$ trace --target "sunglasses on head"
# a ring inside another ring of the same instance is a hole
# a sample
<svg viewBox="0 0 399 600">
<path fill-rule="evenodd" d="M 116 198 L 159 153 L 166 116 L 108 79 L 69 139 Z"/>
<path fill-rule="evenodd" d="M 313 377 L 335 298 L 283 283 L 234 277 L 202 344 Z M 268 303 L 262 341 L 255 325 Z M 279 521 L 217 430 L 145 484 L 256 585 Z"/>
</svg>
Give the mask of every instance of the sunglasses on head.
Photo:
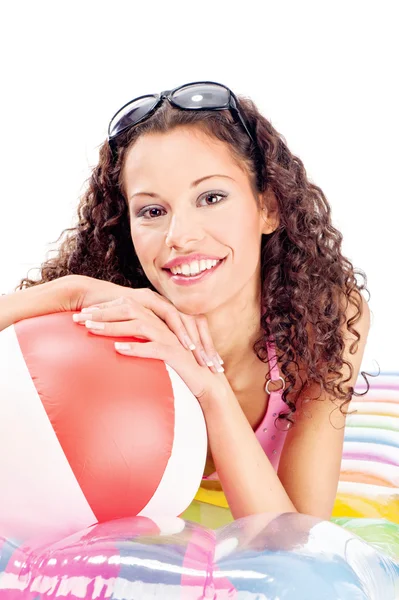
<svg viewBox="0 0 399 600">
<path fill-rule="evenodd" d="M 207 110 L 229 110 L 236 122 L 240 122 L 250 139 L 255 144 L 254 138 L 246 124 L 239 110 L 237 98 L 229 88 L 219 83 L 208 81 L 190 83 L 156 94 L 140 96 L 130 101 L 117 111 L 110 121 L 108 129 L 108 142 L 115 159 L 117 154 L 117 140 L 119 136 L 154 113 L 166 98 L 174 106 L 182 110 Z"/>
</svg>

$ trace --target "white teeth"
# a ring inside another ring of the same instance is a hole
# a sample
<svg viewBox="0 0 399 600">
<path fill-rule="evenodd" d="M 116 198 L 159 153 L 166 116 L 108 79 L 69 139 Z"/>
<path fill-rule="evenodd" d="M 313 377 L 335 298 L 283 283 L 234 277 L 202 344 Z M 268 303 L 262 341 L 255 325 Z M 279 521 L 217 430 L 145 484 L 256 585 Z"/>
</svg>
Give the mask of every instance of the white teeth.
<svg viewBox="0 0 399 600">
<path fill-rule="evenodd" d="M 200 268 L 200 264 L 197 260 L 196 262 L 191 263 L 189 267 L 190 269 L 190 274 L 192 275 L 199 274 L 201 270 Z M 184 267 L 186 265 L 183 265 L 183 269 Z"/>
<path fill-rule="evenodd" d="M 209 269 L 213 267 L 218 261 L 206 259 L 206 268 Z"/>
<path fill-rule="evenodd" d="M 205 270 L 213 268 L 220 260 L 201 259 L 200 261 L 194 261 L 174 267 L 170 269 L 173 274 L 182 274 L 188 276 L 192 275 L 196 275 Z"/>
</svg>

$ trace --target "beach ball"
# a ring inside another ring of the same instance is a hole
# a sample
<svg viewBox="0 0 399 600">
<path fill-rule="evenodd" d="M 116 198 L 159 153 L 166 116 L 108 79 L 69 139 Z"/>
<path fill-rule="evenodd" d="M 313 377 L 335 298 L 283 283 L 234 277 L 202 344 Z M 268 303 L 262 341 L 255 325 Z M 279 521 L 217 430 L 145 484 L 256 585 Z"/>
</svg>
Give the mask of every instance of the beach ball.
<svg viewBox="0 0 399 600">
<path fill-rule="evenodd" d="M 0 332 L 0 535 L 20 541 L 40 533 L 66 535 L 98 522 L 135 516 L 178 516 L 188 507 L 200 485 L 206 459 L 207 439 L 205 422 L 199 403 L 179 375 L 163 361 L 119 355 L 114 349 L 114 340 L 137 341 L 133 338 L 118 338 L 93 335 L 72 320 L 72 312 L 63 312 L 23 320 Z"/>
</svg>

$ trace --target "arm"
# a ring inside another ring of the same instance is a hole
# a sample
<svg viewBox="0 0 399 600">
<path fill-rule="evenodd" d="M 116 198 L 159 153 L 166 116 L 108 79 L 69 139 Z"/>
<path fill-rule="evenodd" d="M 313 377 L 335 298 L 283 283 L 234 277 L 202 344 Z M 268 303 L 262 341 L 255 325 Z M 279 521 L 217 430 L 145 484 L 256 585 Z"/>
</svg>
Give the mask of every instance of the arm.
<svg viewBox="0 0 399 600">
<path fill-rule="evenodd" d="M 330 519 L 337 488 L 342 454 L 344 430 L 344 418 L 338 410 L 333 413 L 334 406 L 329 398 L 323 398 L 306 405 L 306 412 L 298 416 L 296 425 L 288 432 L 277 475 L 256 438 L 230 386 L 225 385 L 221 391 L 210 392 L 210 397 L 202 400 L 202 405 L 206 419 L 210 446 L 217 471 L 234 519 L 252 514 L 268 512 L 299 512 Z M 355 326 L 361 335 L 356 354 L 349 354 L 349 348 L 354 338 L 347 339 L 344 356 L 353 364 L 353 374 L 349 385 L 354 385 L 358 375 L 369 327 L 369 311 L 367 303 L 363 300 L 362 316 Z M 350 317 L 352 308 L 347 310 Z M 310 411 L 313 418 L 307 417 Z"/>
<path fill-rule="evenodd" d="M 225 384 L 222 390 L 211 392 L 209 397 L 202 400 L 201 404 L 206 420 L 209 442 L 216 469 L 234 519 L 254 514 L 269 512 L 297 512 L 296 508 L 286 492 L 269 460 L 258 441 L 230 386 Z"/>
<path fill-rule="evenodd" d="M 73 297 L 77 289 L 77 279 L 73 276 L 66 276 L 58 279 L 5 295 L 0 296 L 0 331 L 1 331 L 19 320 L 63 310 L 72 310 L 68 299 Z"/>
<path fill-rule="evenodd" d="M 87 276 L 74 274 L 60 277 L 51 281 L 43 283 L 0 297 L 0 331 L 20 320 L 41 315 L 65 311 L 79 311 L 84 307 L 103 302 L 119 299 L 125 296 L 136 296 L 138 290 Z"/>
</svg>

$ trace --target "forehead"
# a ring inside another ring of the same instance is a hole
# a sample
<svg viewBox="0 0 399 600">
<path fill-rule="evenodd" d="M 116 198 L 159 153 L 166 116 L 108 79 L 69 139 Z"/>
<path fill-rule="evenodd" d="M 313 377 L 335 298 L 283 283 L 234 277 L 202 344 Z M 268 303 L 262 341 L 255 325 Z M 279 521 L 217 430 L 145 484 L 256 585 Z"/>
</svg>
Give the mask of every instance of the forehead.
<svg viewBox="0 0 399 600">
<path fill-rule="evenodd" d="M 191 127 L 179 127 L 169 132 L 163 133 L 151 133 L 142 135 L 128 151 L 123 170 L 123 182 L 126 187 L 132 180 L 136 184 L 148 181 L 155 182 L 159 179 L 178 177 L 180 181 L 187 179 L 190 183 L 197 178 L 214 173 L 226 174 L 238 180 L 246 177 L 243 164 L 239 164 L 237 160 L 233 155 L 227 143 L 212 137 L 197 128 Z"/>
</svg>

